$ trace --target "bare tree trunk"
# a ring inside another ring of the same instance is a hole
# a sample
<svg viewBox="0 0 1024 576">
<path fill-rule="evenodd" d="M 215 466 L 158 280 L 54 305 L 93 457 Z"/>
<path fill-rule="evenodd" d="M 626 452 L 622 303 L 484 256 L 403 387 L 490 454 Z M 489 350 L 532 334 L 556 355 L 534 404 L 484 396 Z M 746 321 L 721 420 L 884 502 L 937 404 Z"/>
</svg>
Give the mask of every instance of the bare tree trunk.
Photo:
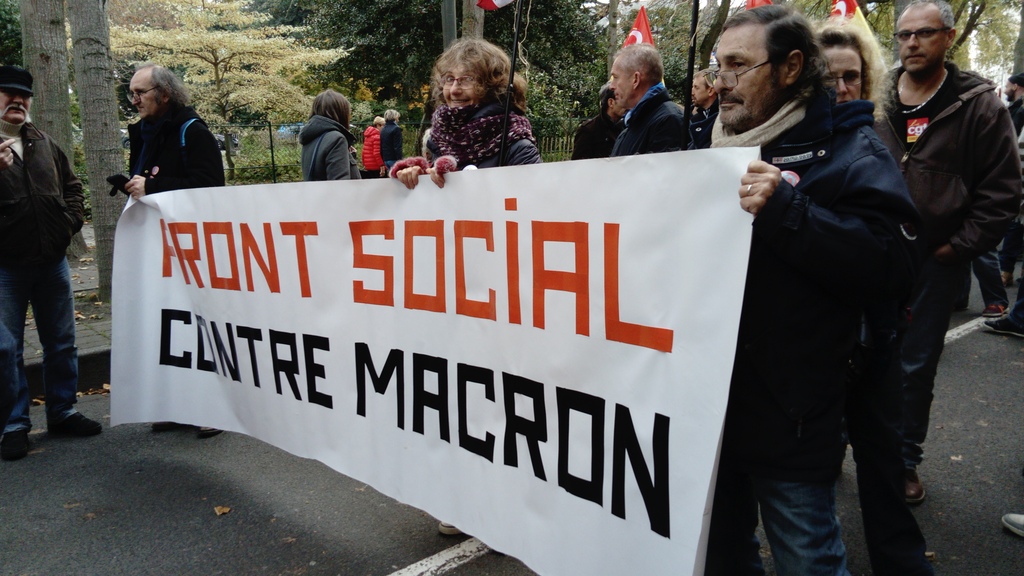
<svg viewBox="0 0 1024 576">
<path fill-rule="evenodd" d="M 619 5 L 618 0 L 609 0 L 608 17 L 608 45 L 607 66 L 608 74 L 610 75 L 615 55 L 618 49 Z"/>
<path fill-rule="evenodd" d="M 476 5 L 476 0 L 463 0 L 462 7 L 463 11 L 462 32 L 462 37 L 471 38 L 482 38 L 484 27 L 484 10 Z"/>
<path fill-rule="evenodd" d="M 70 111 L 67 41 L 64 25 L 64 0 L 20 0 L 24 60 L 27 68 L 34 77 L 34 94 L 32 108 L 33 123 L 49 135 L 70 157 L 73 152 L 72 129 Z"/>
<path fill-rule="evenodd" d="M 1020 26 L 1018 36 L 1014 46 L 1013 59 L 1013 68 L 1011 72 L 1013 75 L 1024 71 L 1024 2 L 1021 3 L 1020 22 Z"/>
<path fill-rule="evenodd" d="M 730 12 L 731 0 L 721 0 L 709 29 L 699 45 L 697 70 L 707 68 L 710 62 L 710 56 L 719 37 Z"/>
<path fill-rule="evenodd" d="M 980 18 L 987 8 L 987 4 L 984 0 L 977 3 L 973 3 L 969 6 L 966 20 L 957 26 L 957 37 L 953 45 L 947 55 L 947 59 L 952 59 L 960 48 L 966 43 L 977 28 Z"/>
<path fill-rule="evenodd" d="M 111 295 L 114 228 L 126 200 L 122 194 L 112 197 L 107 194 L 106 177 L 125 171 L 124 153 L 120 143 L 119 127 L 115 89 L 116 81 L 109 46 L 109 28 L 105 0 L 67 0 L 71 27 L 73 57 L 77 90 L 82 118 L 83 139 L 88 173 L 92 191 L 91 199 L 96 247 L 96 261 L 99 273 L 99 299 L 109 302 Z"/>
<path fill-rule="evenodd" d="M 70 158 L 74 157 L 72 126 L 70 108 L 67 39 L 64 25 L 65 17 L 63 0 L 20 0 L 20 18 L 22 30 L 23 54 L 26 67 L 33 76 L 33 98 L 31 114 L 33 123 L 50 136 Z M 68 249 L 68 257 L 77 258 L 87 253 L 87 247 L 81 234 L 76 234 Z"/>
<path fill-rule="evenodd" d="M 893 11 L 894 32 L 898 30 L 898 24 L 899 18 L 912 1 L 910 0 L 894 0 L 893 5 Z M 899 42 L 893 42 L 893 55 L 894 61 L 899 62 Z"/>
</svg>

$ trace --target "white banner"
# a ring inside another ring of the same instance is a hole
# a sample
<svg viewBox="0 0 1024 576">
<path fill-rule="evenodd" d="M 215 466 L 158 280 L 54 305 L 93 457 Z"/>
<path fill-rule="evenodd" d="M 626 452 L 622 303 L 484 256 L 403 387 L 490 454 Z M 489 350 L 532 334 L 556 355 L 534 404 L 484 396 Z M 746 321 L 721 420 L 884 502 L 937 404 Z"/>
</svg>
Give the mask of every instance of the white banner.
<svg viewBox="0 0 1024 576">
<path fill-rule="evenodd" d="M 245 433 L 302 457 L 312 458 L 463 529 L 545 575 L 691 574 L 699 571 L 743 293 L 750 237 L 750 216 L 738 207 L 739 179 L 757 149 L 721 149 L 450 173 L 442 190 L 425 178 L 413 192 L 393 180 L 285 184 L 179 191 L 146 197 L 126 210 L 117 226 L 113 281 L 112 424 L 170 420 Z"/>
</svg>

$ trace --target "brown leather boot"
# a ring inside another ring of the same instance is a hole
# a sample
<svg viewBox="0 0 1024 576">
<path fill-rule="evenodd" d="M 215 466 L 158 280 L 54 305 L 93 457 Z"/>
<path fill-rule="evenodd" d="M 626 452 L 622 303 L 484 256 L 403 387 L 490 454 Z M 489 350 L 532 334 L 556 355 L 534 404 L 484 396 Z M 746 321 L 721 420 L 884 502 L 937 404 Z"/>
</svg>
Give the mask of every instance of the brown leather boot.
<svg viewBox="0 0 1024 576">
<path fill-rule="evenodd" d="M 905 499 L 907 504 L 914 505 L 919 504 L 924 501 L 926 494 L 924 486 L 915 469 L 907 469 L 905 472 Z"/>
</svg>

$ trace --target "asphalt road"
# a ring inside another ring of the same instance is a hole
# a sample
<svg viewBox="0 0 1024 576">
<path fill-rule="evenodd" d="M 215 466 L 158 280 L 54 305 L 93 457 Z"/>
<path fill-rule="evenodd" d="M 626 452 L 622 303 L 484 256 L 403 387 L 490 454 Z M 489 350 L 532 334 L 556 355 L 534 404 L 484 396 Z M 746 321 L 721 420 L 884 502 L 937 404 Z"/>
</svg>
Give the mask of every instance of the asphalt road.
<svg viewBox="0 0 1024 576">
<path fill-rule="evenodd" d="M 202 441 L 191 430 L 154 434 L 145 425 L 122 425 L 88 439 L 49 438 L 41 429 L 31 435 L 35 448 L 25 460 L 0 463 L 0 575 L 389 575 L 466 541 L 466 537 L 439 536 L 434 518 L 385 496 L 314 461 L 300 459 L 252 438 L 230 432 Z M 1024 572 L 1024 540 L 1001 530 L 999 519 L 1004 512 L 1024 512 L 1024 369 L 1024 341 L 977 330 L 947 345 L 940 369 L 925 462 L 919 470 L 930 494 L 915 512 L 929 542 L 937 574 L 972 576 L 1018 576 Z M 852 575 L 870 574 L 859 518 L 851 457 L 838 484 L 840 512 Z M 534 573 L 517 560 L 491 551 L 453 569 L 447 574 L 518 576 Z M 109 423 L 109 398 L 103 394 L 83 397 L 78 408 L 88 416 Z M 975 295 L 971 312 L 956 313 L 955 325 L 974 320 L 981 305 Z M 37 406 L 32 415 L 40 429 L 45 419 Z M 216 506 L 231 510 L 218 516 Z M 406 570 L 403 574 L 440 572 Z"/>
</svg>

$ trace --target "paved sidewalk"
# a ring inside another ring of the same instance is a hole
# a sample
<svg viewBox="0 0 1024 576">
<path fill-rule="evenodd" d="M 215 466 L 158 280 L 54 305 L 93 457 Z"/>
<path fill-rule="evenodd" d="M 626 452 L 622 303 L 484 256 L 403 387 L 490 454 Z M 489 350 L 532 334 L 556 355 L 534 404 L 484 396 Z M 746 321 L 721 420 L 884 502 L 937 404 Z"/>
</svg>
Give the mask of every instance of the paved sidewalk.
<svg viewBox="0 0 1024 576">
<path fill-rule="evenodd" d="M 110 303 L 98 301 L 98 272 L 94 257 L 95 253 L 95 242 L 91 223 L 86 223 L 81 231 L 90 251 L 77 261 L 70 262 L 71 280 L 76 302 L 76 343 L 78 348 L 80 371 L 80 390 L 84 391 L 100 387 L 109 381 L 109 360 L 111 341 L 111 324 Z M 26 323 L 24 350 L 24 357 L 30 385 L 30 391 L 33 397 L 43 395 L 41 373 L 43 352 L 36 329 L 34 318 L 30 315 Z"/>
</svg>

